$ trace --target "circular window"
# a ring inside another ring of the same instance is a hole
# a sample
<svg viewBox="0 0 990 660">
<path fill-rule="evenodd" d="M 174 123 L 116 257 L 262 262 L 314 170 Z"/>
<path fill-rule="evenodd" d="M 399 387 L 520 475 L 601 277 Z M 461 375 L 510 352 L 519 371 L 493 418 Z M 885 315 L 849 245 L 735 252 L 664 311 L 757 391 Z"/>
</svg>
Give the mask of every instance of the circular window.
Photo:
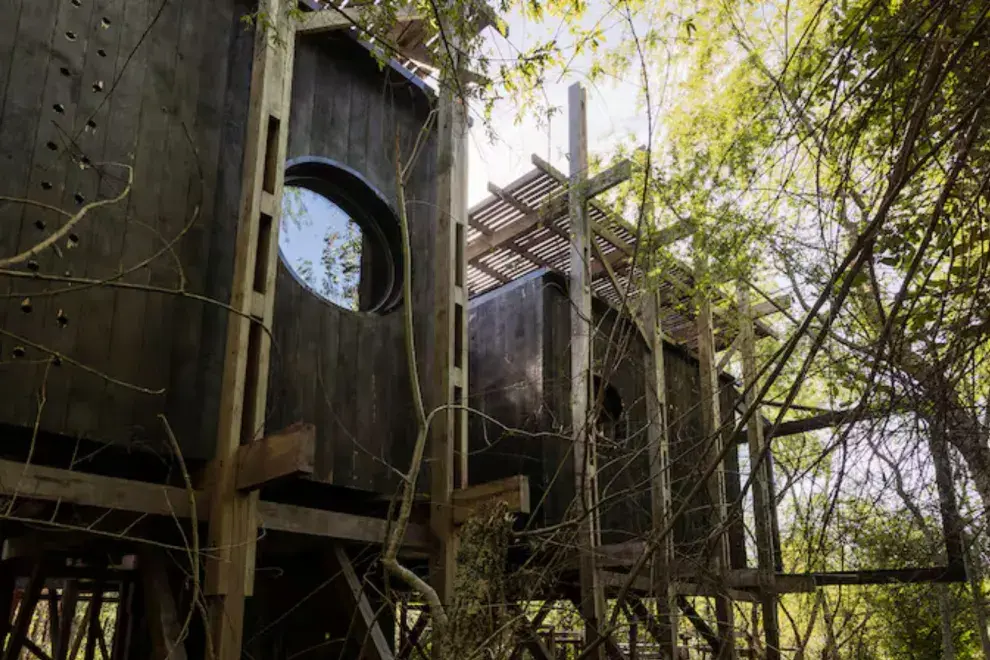
<svg viewBox="0 0 990 660">
<path fill-rule="evenodd" d="M 399 223 L 390 206 L 378 192 L 358 174 L 348 168 L 322 158 L 290 162 L 286 170 L 279 234 L 279 246 L 283 260 L 299 281 L 317 295 L 333 304 L 352 311 L 383 312 L 393 308 L 401 298 L 401 237 Z"/>
</svg>

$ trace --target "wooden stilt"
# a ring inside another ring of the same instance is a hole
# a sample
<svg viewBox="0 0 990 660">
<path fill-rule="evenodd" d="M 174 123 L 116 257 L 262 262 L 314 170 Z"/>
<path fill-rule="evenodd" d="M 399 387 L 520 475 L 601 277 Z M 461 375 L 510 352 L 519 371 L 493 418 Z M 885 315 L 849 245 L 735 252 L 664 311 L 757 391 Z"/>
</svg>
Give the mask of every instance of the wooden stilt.
<svg viewBox="0 0 990 660">
<path fill-rule="evenodd" d="M 719 396 L 718 373 L 716 368 L 712 305 L 710 297 L 702 289 L 708 268 L 708 258 L 696 232 L 694 250 L 698 347 L 701 388 L 702 430 L 707 448 L 707 460 L 712 461 L 722 453 L 723 444 Z M 726 574 L 731 567 L 729 552 L 725 470 L 724 461 L 720 461 L 707 486 L 712 509 L 710 524 L 718 532 L 715 538 L 712 567 L 715 577 L 715 598 L 718 632 L 721 643 L 718 657 L 722 660 L 736 660 L 734 613 L 731 598 L 727 595 Z"/>
<path fill-rule="evenodd" d="M 88 609 L 89 616 L 87 621 L 85 622 L 88 627 L 85 654 L 85 660 L 95 660 L 96 649 L 98 644 L 102 637 L 102 628 L 100 624 L 100 618 L 102 611 L 105 583 L 101 576 L 94 584 L 90 599 L 90 605 Z"/>
<path fill-rule="evenodd" d="M 257 21 L 241 190 L 241 207 L 235 247 L 234 273 L 230 306 L 239 313 L 229 315 L 216 452 L 212 468 L 209 541 L 216 559 L 207 563 L 205 591 L 210 597 L 208 651 L 218 660 L 240 660 L 243 629 L 244 599 L 253 591 L 258 499 L 257 490 L 244 493 L 237 489 L 239 447 L 263 437 L 271 339 L 263 327 L 271 327 L 274 306 L 278 228 L 283 184 L 295 35 L 293 23 L 280 0 L 259 0 L 258 13 L 268 18 Z"/>
<path fill-rule="evenodd" d="M 757 408 L 747 426 L 751 470 L 755 470 L 753 481 L 754 513 L 758 568 L 761 586 L 760 594 L 766 653 L 767 660 L 780 660 L 780 637 L 776 591 L 774 587 L 775 571 L 775 557 L 772 508 L 774 503 L 770 488 L 769 461 L 764 455 L 768 449 L 760 414 Z M 744 387 L 747 392 L 745 399 L 746 406 L 753 406 L 758 388 L 755 333 L 750 301 L 749 285 L 740 280 L 737 288 Z"/>
<path fill-rule="evenodd" d="M 358 632 L 361 639 L 366 640 L 363 645 L 361 657 L 371 660 L 393 660 L 391 645 L 386 638 L 376 618 L 374 609 L 364 591 L 363 585 L 343 547 L 335 545 L 331 554 L 334 571 L 339 573 L 343 578 L 348 596 L 355 607 Z"/>
<path fill-rule="evenodd" d="M 3 655 L 2 660 L 15 660 L 20 657 L 21 651 L 28 636 L 28 632 L 33 619 L 33 615 L 37 605 L 45 579 L 42 563 L 40 560 L 35 562 L 21 601 L 9 640 Z"/>
<path fill-rule="evenodd" d="M 430 432 L 430 526 L 433 538 L 430 560 L 430 582 L 444 604 L 451 601 L 455 564 L 455 528 L 452 501 L 455 482 L 461 489 L 467 487 L 467 414 L 463 407 L 467 400 L 468 356 L 468 328 L 465 244 L 467 232 L 467 118 L 465 102 L 460 96 L 462 86 L 458 83 L 459 57 L 455 54 L 445 79 L 441 81 L 437 119 L 437 207 L 438 211 L 434 274 L 436 284 L 434 304 L 435 336 L 435 354 L 429 400 L 432 406 L 445 409 L 434 417 Z"/>
<path fill-rule="evenodd" d="M 660 306 L 659 293 L 648 290 L 644 295 L 643 305 L 644 327 L 650 341 L 650 350 L 646 357 L 647 403 L 648 423 L 647 432 L 650 468 L 652 526 L 655 534 L 670 524 L 673 513 L 672 504 L 671 469 L 667 423 L 666 392 L 662 332 L 659 313 Z M 676 660 L 678 619 L 675 601 L 676 593 L 671 568 L 674 563 L 674 542 L 672 530 L 660 541 L 652 563 L 653 571 L 652 582 L 659 610 L 659 628 L 654 636 L 663 657 Z"/>
<path fill-rule="evenodd" d="M 54 656 L 56 660 L 67 660 L 72 639 L 72 631 L 78 599 L 78 583 L 74 580 L 65 580 L 62 595 L 58 638 L 54 646 Z"/>
<path fill-rule="evenodd" d="M 595 644 L 605 616 L 604 594 L 598 579 L 593 550 L 599 543 L 594 435 L 591 431 L 594 419 L 589 406 L 592 396 L 592 342 L 591 338 L 592 318 L 591 295 L 591 231 L 587 209 L 588 199 L 586 189 L 588 162 L 587 143 L 586 93 L 579 83 L 569 88 L 569 119 L 570 183 L 569 198 L 571 237 L 569 291 L 571 310 L 571 366 L 570 409 L 573 432 L 573 449 L 578 512 L 581 517 L 577 542 L 579 557 L 580 594 L 579 609 L 585 622 L 585 645 Z M 590 656 L 596 660 L 605 660 L 605 645 L 599 643 Z"/>
</svg>

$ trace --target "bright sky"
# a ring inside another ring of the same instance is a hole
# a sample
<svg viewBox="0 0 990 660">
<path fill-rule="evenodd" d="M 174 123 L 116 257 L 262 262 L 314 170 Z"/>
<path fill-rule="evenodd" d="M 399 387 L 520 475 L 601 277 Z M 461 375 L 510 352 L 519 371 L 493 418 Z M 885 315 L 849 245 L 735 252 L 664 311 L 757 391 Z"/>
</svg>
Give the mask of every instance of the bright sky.
<svg viewBox="0 0 990 660">
<path fill-rule="evenodd" d="M 548 103 L 560 109 L 548 123 L 537 117 L 527 117 L 517 125 L 513 99 L 504 99 L 496 104 L 492 119 L 496 136 L 494 143 L 486 134 L 479 113 L 475 112 L 469 151 L 469 178 L 468 203 L 473 205 L 488 196 L 487 185 L 489 181 L 504 186 L 532 169 L 531 157 L 534 153 L 551 162 L 564 172 L 568 171 L 566 156 L 568 149 L 567 100 L 569 86 L 576 82 L 583 82 L 587 88 L 589 155 L 604 154 L 624 138 L 635 134 L 645 141 L 647 122 L 645 110 L 636 103 L 641 85 L 638 78 L 631 81 L 617 81 L 605 87 L 588 85 L 585 74 L 590 68 L 590 58 L 581 56 L 571 63 L 568 71 L 547 81 L 545 92 Z M 490 28 L 486 32 L 486 48 L 495 69 L 499 58 L 509 58 L 551 37 L 559 31 L 559 19 L 549 19 L 542 25 L 524 20 L 517 12 L 505 17 L 510 31 L 507 41 Z M 620 16 L 613 16 L 601 22 L 606 38 L 617 36 L 625 26 Z M 592 2 L 587 13 L 589 22 L 601 14 L 595 10 L 602 3 Z M 571 37 L 567 33 L 558 35 L 560 42 L 566 44 Z"/>
</svg>

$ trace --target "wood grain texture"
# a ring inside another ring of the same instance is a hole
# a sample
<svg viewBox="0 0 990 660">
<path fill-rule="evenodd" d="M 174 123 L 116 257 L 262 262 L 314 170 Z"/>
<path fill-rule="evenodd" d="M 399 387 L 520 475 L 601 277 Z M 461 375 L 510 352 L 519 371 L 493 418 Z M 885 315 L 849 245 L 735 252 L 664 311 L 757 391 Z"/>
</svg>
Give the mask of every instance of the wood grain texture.
<svg viewBox="0 0 990 660">
<path fill-rule="evenodd" d="M 274 342 L 267 407 L 269 424 L 276 428 L 300 420 L 316 424 L 317 442 L 315 479 L 361 490 L 389 493 L 394 490 L 395 476 L 389 465 L 406 470 L 415 430 L 400 309 L 377 315 L 354 312 L 330 304 L 303 287 L 280 258 L 276 288 L 277 311 L 273 328 Z M 397 133 L 403 157 L 407 158 L 429 110 L 425 94 L 399 77 L 393 69 L 380 70 L 368 52 L 350 39 L 324 34 L 298 37 L 293 76 L 292 109 L 289 127 L 289 160 L 307 157 L 325 157 L 357 171 L 394 206 L 396 198 L 394 145 Z M 434 182 L 430 180 L 435 139 L 430 137 L 410 173 L 406 188 L 413 252 L 413 293 L 420 374 L 430 374 L 434 322 L 431 313 L 433 275 L 430 267 L 436 219 Z"/>
<path fill-rule="evenodd" d="M 236 487 L 240 490 L 253 490 L 280 479 L 307 476 L 313 473 L 315 461 L 315 427 L 311 424 L 299 423 L 239 447 L 237 455 L 237 470 Z"/>
<path fill-rule="evenodd" d="M 238 184 L 224 173 L 240 171 L 246 86 L 236 84 L 250 73 L 250 57 L 236 47 L 244 31 L 234 16 L 250 4 L 245 0 L 225 0 L 208 6 L 193 0 L 175 0 L 164 7 L 135 0 L 95 0 L 79 4 L 43 0 L 39 2 L 5 2 L 0 11 L 0 194 L 27 197 L 73 211 L 81 203 L 118 195 L 127 173 L 116 162 L 134 166 L 134 188 L 126 200 L 88 216 L 65 242 L 36 260 L 45 274 L 101 280 L 112 276 L 129 285 L 150 285 L 228 300 L 233 260 L 229 252 Z M 96 374 L 64 363 L 56 369 L 28 360 L 46 357 L 44 351 L 29 352 L 27 361 L 9 361 L 9 352 L 18 341 L 0 338 L 0 422 L 31 426 L 38 411 L 37 394 L 45 382 L 47 400 L 41 415 L 41 430 L 162 451 L 166 447 L 158 414 L 168 415 L 188 459 L 211 456 L 222 347 L 226 319 L 208 304 L 169 294 L 0 277 L 0 290 L 19 294 L 0 305 L 0 326 L 94 369 Z M 0 254 L 12 254 L 22 245 L 32 245 L 64 222 L 61 216 L 4 203 L 1 212 L 15 214 L 17 227 L 0 235 Z M 161 392 L 151 395 L 110 383 L 98 373 Z M 31 296 L 32 313 L 21 312 L 21 299 Z M 126 272 L 148 258 L 147 266 Z"/>
</svg>

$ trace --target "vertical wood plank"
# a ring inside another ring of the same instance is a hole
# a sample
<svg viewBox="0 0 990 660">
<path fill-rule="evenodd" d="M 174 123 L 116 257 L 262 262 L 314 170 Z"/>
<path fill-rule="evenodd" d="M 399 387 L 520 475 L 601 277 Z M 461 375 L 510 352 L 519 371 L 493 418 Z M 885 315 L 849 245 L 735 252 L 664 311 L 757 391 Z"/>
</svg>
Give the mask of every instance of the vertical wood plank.
<svg viewBox="0 0 990 660">
<path fill-rule="evenodd" d="M 704 466 L 708 464 L 721 454 L 723 442 L 720 430 L 721 422 L 718 375 L 716 368 L 712 305 L 710 298 L 702 289 L 706 276 L 708 261 L 703 247 L 696 232 L 694 245 L 695 293 L 698 351 L 701 391 L 702 443 L 706 448 Z M 733 605 L 725 587 L 725 573 L 730 569 L 730 563 L 726 509 L 725 462 L 720 462 L 707 484 L 711 509 L 708 518 L 709 529 L 719 529 L 714 544 L 714 558 L 712 569 L 716 577 L 715 598 L 721 660 L 736 660 L 734 614 Z"/>
<path fill-rule="evenodd" d="M 645 352 L 646 396 L 651 515 L 654 535 L 670 524 L 673 514 L 670 455 L 663 339 L 659 312 L 660 306 L 659 293 L 649 290 L 643 295 L 644 325 L 651 339 L 650 350 Z M 652 582 L 659 612 L 659 637 L 656 641 L 665 657 L 677 658 L 678 611 L 672 573 L 674 562 L 674 531 L 672 527 L 659 544 L 659 548 L 653 558 L 653 571 Z"/>
<path fill-rule="evenodd" d="M 775 556 L 771 508 L 775 504 L 770 490 L 769 457 L 763 458 L 763 454 L 769 451 L 763 429 L 762 417 L 757 407 L 747 425 L 747 433 L 751 470 L 755 470 L 753 484 L 755 531 L 761 591 L 760 595 L 767 660 L 777 660 L 781 657 L 779 624 L 776 592 L 774 588 Z M 737 290 L 739 309 L 740 337 L 744 387 L 746 393 L 744 400 L 747 408 L 755 405 L 756 393 L 759 389 L 754 323 L 752 318 L 749 286 L 745 281 L 739 280 Z"/>
<path fill-rule="evenodd" d="M 241 188 L 241 205 L 235 250 L 234 271 L 230 305 L 240 314 L 229 314 L 216 454 L 213 465 L 209 540 L 218 557 L 207 564 L 206 592 L 211 595 L 209 613 L 212 643 L 217 660 L 240 660 L 244 617 L 244 598 L 252 593 L 255 554 L 257 493 L 243 494 L 236 491 L 236 456 L 239 445 L 257 439 L 264 430 L 271 340 L 261 326 L 271 327 L 274 304 L 278 227 L 287 141 L 295 36 L 292 23 L 278 0 L 261 0 L 257 8 L 269 18 L 270 28 L 256 30 L 250 101 Z M 270 198 L 272 240 L 259 243 L 264 197 Z M 264 296 L 264 307 L 259 318 L 251 318 L 255 293 Z M 257 291 L 256 272 L 260 267 L 267 274 Z"/>
<path fill-rule="evenodd" d="M 585 623 L 585 645 L 591 645 L 597 640 L 599 627 L 604 624 L 605 610 L 604 595 L 598 576 L 593 553 L 599 537 L 595 447 L 592 429 L 593 417 L 589 407 L 592 396 L 592 360 L 591 244 L 592 239 L 587 207 L 586 183 L 588 166 L 587 137 L 586 92 L 577 82 L 568 89 L 570 173 L 569 204 L 571 233 L 569 290 L 570 304 L 571 362 L 570 415 L 573 432 L 573 454 L 575 470 L 575 485 L 579 513 L 582 517 L 577 540 L 579 556 L 580 610 Z M 605 660 L 605 644 L 599 644 L 590 656 L 598 660 Z"/>
<path fill-rule="evenodd" d="M 455 74 L 441 82 L 437 124 L 437 167 L 436 172 L 437 228 L 433 270 L 435 281 L 434 313 L 436 346 L 431 382 L 431 406 L 449 406 L 435 417 L 429 439 L 431 508 L 430 525 L 435 544 L 430 557 L 430 582 L 444 603 L 450 602 L 454 580 L 455 548 L 451 498 L 455 481 L 462 487 L 467 485 L 466 447 L 467 416 L 464 410 L 454 410 L 450 405 L 463 405 L 467 395 L 467 306 L 465 246 L 467 219 L 466 183 L 467 179 L 467 116 Z M 454 62 L 452 68 L 456 71 L 459 63 Z"/>
</svg>

